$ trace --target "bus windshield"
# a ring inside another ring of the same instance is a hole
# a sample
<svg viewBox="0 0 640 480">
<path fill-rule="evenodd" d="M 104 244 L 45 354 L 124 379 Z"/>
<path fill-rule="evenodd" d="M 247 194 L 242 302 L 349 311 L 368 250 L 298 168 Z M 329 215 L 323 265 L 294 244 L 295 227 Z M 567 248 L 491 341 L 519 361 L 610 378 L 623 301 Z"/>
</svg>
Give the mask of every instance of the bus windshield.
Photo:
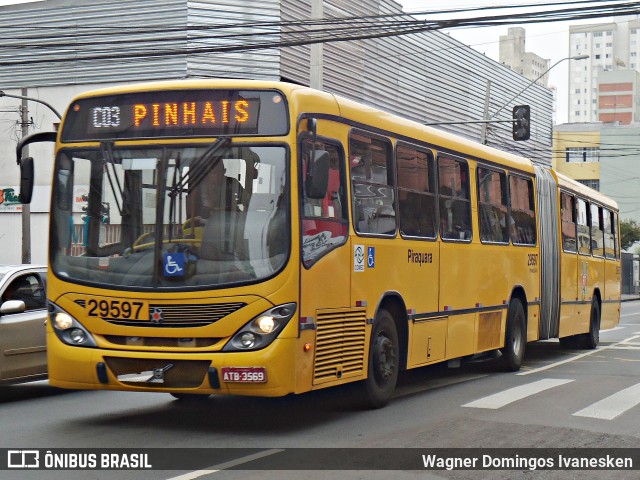
<svg viewBox="0 0 640 480">
<path fill-rule="evenodd" d="M 104 141 L 99 148 L 64 149 L 58 154 L 53 182 L 51 232 L 51 267 L 55 274 L 68 280 L 116 288 L 199 289 L 254 282 L 270 277 L 284 266 L 290 251 L 287 151 L 283 146 L 259 146 L 246 143 L 232 145 L 228 139 L 224 138 L 208 145 L 186 146 L 120 147 Z"/>
</svg>

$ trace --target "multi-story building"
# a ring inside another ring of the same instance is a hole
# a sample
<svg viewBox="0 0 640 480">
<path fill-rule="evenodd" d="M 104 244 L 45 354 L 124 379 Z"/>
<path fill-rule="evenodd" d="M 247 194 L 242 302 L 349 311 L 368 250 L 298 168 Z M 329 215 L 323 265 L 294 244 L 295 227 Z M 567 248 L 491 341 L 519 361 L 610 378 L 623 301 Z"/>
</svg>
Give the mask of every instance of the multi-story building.
<svg viewBox="0 0 640 480">
<path fill-rule="evenodd" d="M 49 0 L 40 2 L 0 7 L 0 30 L 9 32 L 0 46 L 0 89 L 16 96 L 26 87 L 30 96 L 46 101 L 62 112 L 76 94 L 99 87 L 152 80 L 214 77 L 282 80 L 307 85 L 313 84 L 318 71 L 322 70 L 322 89 L 424 123 L 480 141 L 482 125 L 473 122 L 484 118 L 486 101 L 489 115 L 495 114 L 498 120 L 509 120 L 513 104 L 531 104 L 531 139 L 524 145 L 513 141 L 509 123 L 492 124 L 486 137 L 489 145 L 525 154 L 541 164 L 550 162 L 552 121 L 552 95 L 550 91 L 443 33 L 436 31 L 336 42 L 329 41 L 349 33 L 358 24 L 371 35 L 376 22 L 393 22 L 394 28 L 411 19 L 395 0 L 364 0 L 360 2 L 322 0 L 325 20 L 321 29 L 309 22 L 312 16 L 312 0 L 170 0 Z M 45 261 L 49 197 L 52 167 L 50 147 L 35 144 L 29 154 L 38 160 L 38 173 L 31 210 L 32 238 L 33 261 Z M 19 101 L 4 97 L 1 102 L 0 127 L 0 189 L 15 191 L 20 174 L 15 164 L 15 144 L 22 133 L 18 122 Z M 20 236 L 6 233 L 21 231 L 20 205 L 0 204 L 0 262 L 19 262 Z M 48 109 L 37 103 L 28 103 L 29 131 L 50 130 L 52 123 L 58 121 Z M 312 61 L 311 47 L 297 42 L 319 35 L 326 41 L 321 58 Z M 254 49 L 256 42 L 271 48 Z M 379 27 L 388 35 L 389 27 L 384 24 Z"/>
<path fill-rule="evenodd" d="M 609 123 L 595 122 L 557 125 L 554 130 L 552 164 L 556 170 L 582 183 L 598 190 L 617 201 L 619 205 L 621 219 L 633 219 L 640 222 L 640 178 L 637 167 L 640 163 L 640 124 L 620 125 Z"/>
<path fill-rule="evenodd" d="M 621 18 L 615 23 L 611 23 L 591 25 L 574 25 L 569 28 L 569 56 L 589 55 L 588 59 L 577 62 L 571 62 L 569 68 L 569 77 L 568 114 L 569 123 L 608 121 L 599 117 L 599 90 L 598 86 L 602 81 L 600 77 L 614 71 L 629 70 L 640 70 L 640 21 L 636 17 Z"/>
<path fill-rule="evenodd" d="M 550 61 L 549 59 L 545 59 L 532 52 L 527 52 L 525 47 L 526 43 L 526 32 L 524 28 L 520 27 L 513 27 L 508 29 L 507 35 L 500 36 L 499 51 L 499 62 L 527 78 L 543 86 L 548 87 L 548 72 Z"/>
<path fill-rule="evenodd" d="M 597 121 L 607 123 L 613 123 L 621 125 L 627 125 L 640 121 L 640 72 L 635 70 L 627 69 L 628 70 L 605 71 L 600 73 L 598 77 Z"/>
</svg>

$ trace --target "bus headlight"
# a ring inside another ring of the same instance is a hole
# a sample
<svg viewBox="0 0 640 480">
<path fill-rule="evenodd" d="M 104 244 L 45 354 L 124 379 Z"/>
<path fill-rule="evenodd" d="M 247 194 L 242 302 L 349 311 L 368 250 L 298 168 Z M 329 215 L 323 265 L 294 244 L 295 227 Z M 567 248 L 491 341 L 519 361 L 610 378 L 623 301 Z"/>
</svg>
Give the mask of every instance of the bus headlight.
<svg viewBox="0 0 640 480">
<path fill-rule="evenodd" d="M 53 329 L 59 340 L 68 345 L 86 347 L 98 347 L 91 334 L 74 318 L 56 305 L 51 302 L 49 307 L 50 311 L 49 316 Z"/>
<path fill-rule="evenodd" d="M 234 335 L 224 347 L 222 351 L 243 351 L 258 350 L 266 347 L 272 342 L 287 324 L 294 314 L 296 310 L 296 303 L 288 303 L 273 308 L 257 316 L 249 322 Z"/>
<path fill-rule="evenodd" d="M 53 323 L 54 327 L 61 330 L 65 330 L 71 327 L 73 323 L 72 317 L 68 314 L 64 312 L 59 312 L 55 314 Z"/>
</svg>

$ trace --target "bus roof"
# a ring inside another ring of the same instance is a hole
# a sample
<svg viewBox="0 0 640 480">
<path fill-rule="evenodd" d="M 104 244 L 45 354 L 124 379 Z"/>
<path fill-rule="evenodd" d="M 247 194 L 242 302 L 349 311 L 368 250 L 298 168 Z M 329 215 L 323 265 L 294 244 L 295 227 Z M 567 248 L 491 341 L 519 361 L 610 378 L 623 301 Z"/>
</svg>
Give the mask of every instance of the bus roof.
<svg viewBox="0 0 640 480">
<path fill-rule="evenodd" d="M 98 96 L 122 94 L 134 92 L 191 89 L 221 88 L 226 89 L 277 89 L 286 95 L 294 104 L 305 102 L 304 106 L 296 109 L 296 114 L 335 113 L 365 128 L 372 127 L 397 138 L 409 140 L 414 139 L 439 148 L 443 150 L 457 153 L 461 155 L 491 161 L 507 167 L 533 173 L 533 164 L 529 159 L 478 143 L 463 137 L 392 114 L 342 97 L 295 84 L 285 82 L 235 79 L 191 79 L 131 84 L 105 88 L 91 91 L 78 95 L 76 99 Z M 312 96 L 314 101 L 312 105 L 307 104 Z"/>
<path fill-rule="evenodd" d="M 587 198 L 592 199 L 597 202 L 614 210 L 618 211 L 618 203 L 601 193 L 576 181 L 565 175 L 554 171 L 553 173 L 556 175 L 558 184 L 560 187 L 577 193 Z"/>
</svg>

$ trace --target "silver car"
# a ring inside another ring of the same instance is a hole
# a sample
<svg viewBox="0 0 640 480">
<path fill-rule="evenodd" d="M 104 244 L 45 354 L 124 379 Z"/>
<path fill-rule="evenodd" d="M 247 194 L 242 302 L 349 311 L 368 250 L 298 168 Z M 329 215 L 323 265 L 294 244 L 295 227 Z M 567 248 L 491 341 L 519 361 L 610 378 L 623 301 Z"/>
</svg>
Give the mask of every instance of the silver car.
<svg viewBox="0 0 640 480">
<path fill-rule="evenodd" d="M 47 372 L 45 329 L 45 321 L 47 317 L 46 300 L 46 267 L 37 265 L 0 265 L 0 384 L 19 383 L 46 378 Z"/>
</svg>

